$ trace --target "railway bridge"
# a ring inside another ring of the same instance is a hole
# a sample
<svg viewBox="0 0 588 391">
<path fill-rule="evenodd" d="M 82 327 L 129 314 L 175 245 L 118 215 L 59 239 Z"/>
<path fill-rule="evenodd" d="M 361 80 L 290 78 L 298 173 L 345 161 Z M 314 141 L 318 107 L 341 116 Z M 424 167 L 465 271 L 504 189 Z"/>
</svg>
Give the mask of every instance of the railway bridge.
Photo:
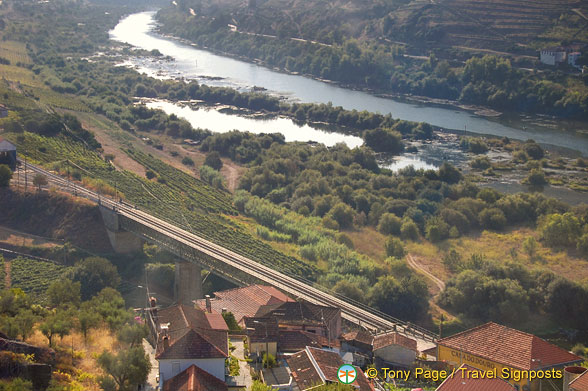
<svg viewBox="0 0 588 391">
<path fill-rule="evenodd" d="M 341 308 L 342 318 L 375 332 L 395 330 L 417 340 L 419 351 L 434 347 L 438 335 L 416 325 L 397 319 L 365 305 L 333 293 L 297 276 L 288 275 L 252 260 L 156 217 L 131 205 L 106 198 L 92 191 L 70 182 L 60 176 L 29 164 L 28 170 L 45 175 L 51 184 L 78 196 L 84 197 L 99 204 L 106 228 L 115 246 L 124 251 L 141 244 L 141 240 L 159 245 L 183 260 L 176 269 L 177 285 L 181 285 L 178 300 L 191 300 L 198 297 L 201 287 L 201 267 L 209 270 L 239 285 L 245 285 L 260 281 L 273 286 L 295 297 L 317 304 Z"/>
</svg>

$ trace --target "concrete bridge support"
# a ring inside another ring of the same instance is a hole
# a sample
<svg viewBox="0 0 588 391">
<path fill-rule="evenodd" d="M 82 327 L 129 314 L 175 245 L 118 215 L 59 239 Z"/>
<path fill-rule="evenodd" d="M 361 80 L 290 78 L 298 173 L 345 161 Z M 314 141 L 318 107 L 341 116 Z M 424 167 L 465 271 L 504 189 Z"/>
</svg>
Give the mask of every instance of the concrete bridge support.
<svg viewBox="0 0 588 391">
<path fill-rule="evenodd" d="M 180 304 L 192 305 L 192 301 L 194 300 L 203 298 L 201 267 L 195 263 L 183 261 L 175 262 L 175 272 L 174 291 L 175 301 Z"/>
<path fill-rule="evenodd" d="M 112 247 L 116 253 L 126 254 L 143 251 L 143 240 L 133 233 L 122 230 L 119 221 L 119 217 L 116 211 L 107 208 L 103 206 L 99 207 L 102 216 L 109 239 Z"/>
</svg>

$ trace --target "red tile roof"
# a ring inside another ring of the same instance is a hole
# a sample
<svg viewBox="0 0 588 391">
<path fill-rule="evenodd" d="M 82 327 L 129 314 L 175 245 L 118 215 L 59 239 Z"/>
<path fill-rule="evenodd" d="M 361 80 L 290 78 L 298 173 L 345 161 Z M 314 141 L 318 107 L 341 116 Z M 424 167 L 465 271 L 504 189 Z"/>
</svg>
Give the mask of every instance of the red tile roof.
<svg viewBox="0 0 588 391">
<path fill-rule="evenodd" d="M 327 347 L 329 343 L 328 338 L 313 333 L 297 330 L 280 330 L 278 342 L 278 349 L 282 352 L 297 352 L 303 350 L 307 347 L 316 347 L 318 348 Z M 331 341 L 332 346 L 334 341 Z"/>
<path fill-rule="evenodd" d="M 203 311 L 187 305 L 177 305 L 158 310 L 156 320 L 159 333 L 159 338 L 157 346 L 156 359 L 162 359 L 217 358 L 228 357 L 228 334 L 226 330 L 213 329 L 206 315 Z M 170 345 L 165 349 L 164 339 L 166 335 Z"/>
<path fill-rule="evenodd" d="M 327 324 L 333 319 L 341 314 L 340 308 L 318 305 L 302 300 L 288 302 L 276 305 L 266 305 L 261 307 L 255 316 L 261 317 L 276 316 L 280 324 L 312 325 L 323 326 Z"/>
<path fill-rule="evenodd" d="M 200 368 L 194 365 L 192 365 L 182 372 L 170 379 L 164 382 L 163 391 L 227 391 L 228 387 L 226 383 Z"/>
<path fill-rule="evenodd" d="M 362 330 L 357 330 L 346 333 L 341 336 L 342 340 L 351 342 L 354 341 L 367 345 L 372 345 L 373 341 L 373 336 L 368 331 L 361 329 Z"/>
<path fill-rule="evenodd" d="M 373 347 L 374 351 L 392 345 L 399 345 L 408 349 L 415 351 L 417 351 L 417 341 L 396 332 L 392 332 L 394 333 L 389 333 L 375 336 L 373 340 Z"/>
<path fill-rule="evenodd" d="M 228 331 L 229 329 L 222 315 L 218 313 L 205 313 L 205 315 L 209 324 L 211 329 L 218 330 L 223 330 Z"/>
<path fill-rule="evenodd" d="M 526 370 L 559 366 L 572 363 L 581 362 L 582 358 L 530 334 L 491 322 L 439 340 L 437 344 L 506 365 L 517 369 Z"/>
<path fill-rule="evenodd" d="M 570 387 L 569 390 L 572 391 L 588 391 L 588 371 L 585 371 L 584 373 L 575 379 L 570 383 Z"/>
<path fill-rule="evenodd" d="M 276 288 L 270 286 L 258 285 L 252 285 L 247 287 L 233 289 L 214 293 L 215 297 L 211 299 L 211 305 L 214 312 L 221 313 L 223 308 L 225 308 L 234 315 L 239 324 L 244 317 L 253 317 L 261 306 L 280 304 L 289 301 L 294 301 Z M 206 307 L 206 300 L 202 299 L 197 301 L 198 306 L 204 310 Z"/>
<path fill-rule="evenodd" d="M 500 379 L 476 379 L 469 376 L 463 376 L 462 368 L 468 371 L 476 371 L 476 369 L 463 364 L 455 373 L 452 377 L 448 377 L 435 391 L 515 391 L 516 389 L 510 384 L 504 380 Z"/>
<path fill-rule="evenodd" d="M 247 334 L 251 342 L 255 343 L 262 342 L 274 342 L 278 341 L 279 332 L 280 333 L 278 324 L 277 319 L 273 318 L 244 318 Z"/>
<path fill-rule="evenodd" d="M 295 354 L 287 359 L 292 375 L 298 386 L 302 391 L 315 387 L 317 385 L 329 383 L 338 383 L 337 376 L 337 370 L 344 363 L 338 353 L 309 347 Z M 361 368 L 355 367 L 358 372 L 358 376 L 352 385 L 359 387 L 359 391 L 374 391 L 373 387 L 367 380 Z"/>
</svg>

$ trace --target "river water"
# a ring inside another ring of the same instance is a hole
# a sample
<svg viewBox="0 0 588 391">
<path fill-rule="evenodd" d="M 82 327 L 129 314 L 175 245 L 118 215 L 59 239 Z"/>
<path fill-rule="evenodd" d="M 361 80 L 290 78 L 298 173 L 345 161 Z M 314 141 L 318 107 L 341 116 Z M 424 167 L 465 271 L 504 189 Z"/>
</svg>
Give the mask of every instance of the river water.
<svg viewBox="0 0 588 391">
<path fill-rule="evenodd" d="M 500 122 L 476 115 L 471 112 L 440 106 L 407 103 L 391 99 L 378 97 L 365 92 L 346 89 L 330 83 L 315 80 L 307 77 L 277 72 L 258 65 L 211 53 L 154 32 L 156 25 L 154 17 L 155 12 L 141 12 L 126 17 L 109 33 L 112 39 L 146 50 L 158 49 L 163 55 L 173 58 L 173 62 L 141 57 L 130 58 L 129 64 L 150 75 L 157 77 L 181 77 L 214 86 L 226 86 L 248 91 L 254 86 L 263 87 L 272 93 L 305 102 L 324 103 L 330 102 L 348 109 L 366 110 L 385 114 L 390 113 L 396 118 L 414 121 L 424 121 L 443 128 L 465 131 L 469 134 L 484 134 L 523 140 L 531 138 L 540 143 L 576 150 L 588 156 L 588 138 L 574 132 L 578 128 L 578 124 L 564 121 L 545 121 L 539 118 L 517 118 Z"/>
</svg>

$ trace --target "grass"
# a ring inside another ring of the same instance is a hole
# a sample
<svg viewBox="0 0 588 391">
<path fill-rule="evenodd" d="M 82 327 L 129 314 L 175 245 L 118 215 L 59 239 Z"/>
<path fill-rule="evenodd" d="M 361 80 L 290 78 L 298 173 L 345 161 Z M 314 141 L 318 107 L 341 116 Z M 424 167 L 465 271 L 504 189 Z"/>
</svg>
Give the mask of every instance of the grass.
<svg viewBox="0 0 588 391">
<path fill-rule="evenodd" d="M 20 82 L 21 84 L 33 87 L 42 87 L 43 85 L 42 81 L 31 71 L 25 68 L 14 66 L 16 65 L 5 65 L 1 64 L 0 67 L 0 78 L 4 78 L 16 82 Z"/>
<path fill-rule="evenodd" d="M 500 232 L 484 231 L 454 239 L 449 239 L 437 245 L 425 241 L 420 243 L 409 243 L 406 248 L 413 254 L 426 259 L 433 265 L 432 273 L 445 280 L 449 275 L 442 262 L 443 254 L 454 248 L 465 260 L 473 254 L 483 254 L 486 259 L 501 261 L 512 261 L 523 264 L 529 267 L 542 266 L 557 274 L 577 282 L 588 282 L 588 262 L 565 251 L 550 248 L 543 245 L 539 240 L 538 233 L 527 227 L 518 228 Z M 532 259 L 523 251 L 522 244 L 527 237 L 536 237 L 538 244 L 536 256 Z"/>
<path fill-rule="evenodd" d="M 44 104 L 55 108 L 59 108 L 71 110 L 78 112 L 86 112 L 90 111 L 89 107 L 83 103 L 83 101 L 78 97 L 71 95 L 65 94 L 61 94 L 49 89 L 39 88 L 35 88 L 31 91 L 36 98 L 39 98 L 39 101 Z"/>
</svg>

